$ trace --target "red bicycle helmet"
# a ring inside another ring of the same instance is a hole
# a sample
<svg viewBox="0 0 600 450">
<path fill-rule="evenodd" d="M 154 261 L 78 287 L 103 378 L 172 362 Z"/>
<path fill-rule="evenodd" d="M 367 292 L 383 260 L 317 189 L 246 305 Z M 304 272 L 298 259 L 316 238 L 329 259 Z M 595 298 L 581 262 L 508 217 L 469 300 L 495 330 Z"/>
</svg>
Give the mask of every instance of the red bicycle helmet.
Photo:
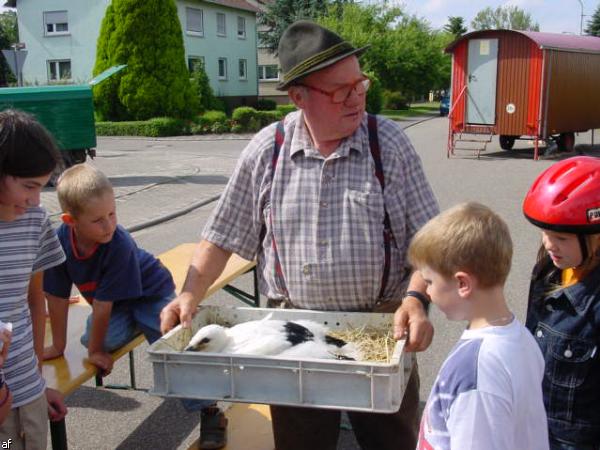
<svg viewBox="0 0 600 450">
<path fill-rule="evenodd" d="M 523 212 L 526 218 L 533 224 L 541 228 L 559 232 L 582 234 L 593 234 L 600 233 L 600 159 L 586 156 L 578 156 L 561 161 L 551 166 L 539 175 L 529 190 L 524 200 L 523 207 Z"/>
</svg>

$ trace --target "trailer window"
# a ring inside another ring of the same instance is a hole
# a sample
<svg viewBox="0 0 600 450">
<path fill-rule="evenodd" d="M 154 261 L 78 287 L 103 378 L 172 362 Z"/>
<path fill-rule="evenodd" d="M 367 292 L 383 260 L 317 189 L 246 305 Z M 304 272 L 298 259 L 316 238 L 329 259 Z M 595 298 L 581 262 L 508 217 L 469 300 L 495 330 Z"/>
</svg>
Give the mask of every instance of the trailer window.
<svg viewBox="0 0 600 450">
<path fill-rule="evenodd" d="M 49 36 L 52 35 L 62 35 L 69 34 L 68 17 L 67 11 L 47 11 L 43 13 L 45 31 L 45 35 Z"/>
<path fill-rule="evenodd" d="M 48 60 L 48 81 L 50 82 L 71 81 L 71 60 Z"/>
</svg>

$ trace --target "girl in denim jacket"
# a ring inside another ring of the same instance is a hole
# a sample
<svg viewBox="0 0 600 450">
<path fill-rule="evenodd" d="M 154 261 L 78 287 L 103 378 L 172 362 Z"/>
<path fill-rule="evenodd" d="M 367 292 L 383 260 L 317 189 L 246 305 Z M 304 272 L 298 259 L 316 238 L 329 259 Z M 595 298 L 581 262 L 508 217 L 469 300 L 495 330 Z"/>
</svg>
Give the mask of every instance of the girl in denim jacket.
<svg viewBox="0 0 600 450">
<path fill-rule="evenodd" d="M 534 269 L 530 288 L 526 326 L 533 334 L 545 357 L 545 373 L 543 381 L 544 402 L 548 418 L 551 450 L 600 450 L 600 359 L 598 350 L 600 336 L 600 160 L 592 157 L 574 157 L 554 164 L 538 177 L 527 194 L 523 206 L 524 217 L 542 230 L 542 243 Z"/>
</svg>

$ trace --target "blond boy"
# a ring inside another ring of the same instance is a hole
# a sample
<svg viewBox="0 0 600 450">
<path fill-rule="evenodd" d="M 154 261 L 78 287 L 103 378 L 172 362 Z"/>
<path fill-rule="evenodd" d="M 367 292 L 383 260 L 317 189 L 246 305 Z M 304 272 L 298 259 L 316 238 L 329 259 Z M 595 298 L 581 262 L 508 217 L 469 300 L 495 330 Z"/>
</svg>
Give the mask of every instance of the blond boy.
<svg viewBox="0 0 600 450">
<path fill-rule="evenodd" d="M 47 297 L 53 337 L 52 345 L 44 349 L 44 359 L 50 359 L 62 355 L 66 345 L 68 302 L 73 283 L 92 308 L 81 343 L 88 348 L 89 361 L 98 367 L 103 375 L 110 373 L 113 363 L 110 353 L 128 342 L 141 330 L 150 344 L 161 337 L 159 312 L 175 297 L 175 287 L 171 274 L 154 256 L 139 248 L 126 230 L 117 224 L 115 197 L 110 181 L 102 172 L 89 165 L 81 164 L 67 169 L 58 181 L 57 192 L 62 211 L 62 223 L 57 232 L 61 244 L 66 255 L 66 262 L 45 272 L 44 287 Z M 210 433 L 210 448 L 219 448 L 225 444 L 225 419 L 212 400 L 191 400 L 183 403 L 190 410 L 202 410 L 203 432 L 206 438 Z"/>
<path fill-rule="evenodd" d="M 426 405 L 421 422 L 418 449 L 548 450 L 546 417 L 542 399 L 541 382 L 543 377 L 544 363 L 538 347 L 531 335 L 509 310 L 504 295 L 504 285 L 510 269 L 512 254 L 512 244 L 507 225 L 487 207 L 476 203 L 464 203 L 447 210 L 429 221 L 415 236 L 409 248 L 409 259 L 412 265 L 420 271 L 427 284 L 427 292 L 433 302 L 450 320 L 467 321 L 468 326 L 440 369 Z"/>
</svg>

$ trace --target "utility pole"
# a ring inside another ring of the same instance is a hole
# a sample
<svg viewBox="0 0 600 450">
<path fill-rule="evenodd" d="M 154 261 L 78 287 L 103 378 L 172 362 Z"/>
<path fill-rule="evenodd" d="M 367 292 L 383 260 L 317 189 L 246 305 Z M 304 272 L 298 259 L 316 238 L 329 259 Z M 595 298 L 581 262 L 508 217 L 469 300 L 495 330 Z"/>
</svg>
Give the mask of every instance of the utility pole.
<svg viewBox="0 0 600 450">
<path fill-rule="evenodd" d="M 580 27 L 580 35 L 583 35 L 583 27 L 584 9 L 584 4 L 583 0 L 578 0 L 580 4 L 581 8 Z"/>
</svg>

